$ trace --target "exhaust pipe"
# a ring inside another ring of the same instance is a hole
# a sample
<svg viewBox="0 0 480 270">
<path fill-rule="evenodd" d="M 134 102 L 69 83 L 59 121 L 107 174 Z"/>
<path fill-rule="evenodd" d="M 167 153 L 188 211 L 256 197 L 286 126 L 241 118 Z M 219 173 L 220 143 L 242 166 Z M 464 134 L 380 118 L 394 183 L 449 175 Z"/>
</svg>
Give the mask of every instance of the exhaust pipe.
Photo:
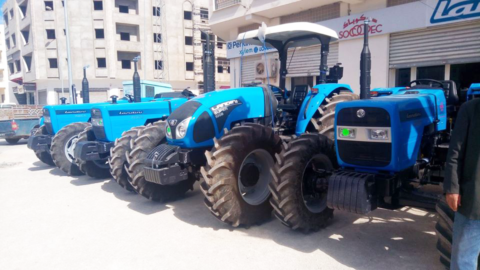
<svg viewBox="0 0 480 270">
<path fill-rule="evenodd" d="M 371 54 L 368 45 L 369 23 L 368 17 L 364 22 L 364 44 L 363 49 L 361 54 L 360 71 L 360 99 L 370 99 L 370 95 L 371 73 Z"/>
<path fill-rule="evenodd" d="M 138 73 L 137 66 L 137 62 L 139 61 L 140 57 L 141 56 L 138 56 L 133 59 L 134 63 L 134 67 L 135 69 L 133 77 L 133 86 L 134 102 L 141 102 L 141 90 L 140 77 Z"/>
<path fill-rule="evenodd" d="M 83 68 L 84 73 L 84 77 L 82 81 L 82 93 L 83 103 L 90 103 L 89 98 L 89 83 L 86 77 L 86 69 L 89 67 L 87 66 Z"/>
</svg>

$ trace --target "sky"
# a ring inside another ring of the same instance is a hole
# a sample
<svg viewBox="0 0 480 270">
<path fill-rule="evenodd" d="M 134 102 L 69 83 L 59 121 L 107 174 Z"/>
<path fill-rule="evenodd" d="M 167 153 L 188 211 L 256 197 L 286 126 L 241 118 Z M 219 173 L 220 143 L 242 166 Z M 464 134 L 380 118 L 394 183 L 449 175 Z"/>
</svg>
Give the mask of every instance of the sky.
<svg viewBox="0 0 480 270">
<path fill-rule="evenodd" d="M 7 1 L 5 0 L 0 0 L 0 7 L 4 6 L 2 5 Z M 0 24 L 3 24 L 3 16 L 0 16 L 1 17 L 0 20 Z"/>
</svg>

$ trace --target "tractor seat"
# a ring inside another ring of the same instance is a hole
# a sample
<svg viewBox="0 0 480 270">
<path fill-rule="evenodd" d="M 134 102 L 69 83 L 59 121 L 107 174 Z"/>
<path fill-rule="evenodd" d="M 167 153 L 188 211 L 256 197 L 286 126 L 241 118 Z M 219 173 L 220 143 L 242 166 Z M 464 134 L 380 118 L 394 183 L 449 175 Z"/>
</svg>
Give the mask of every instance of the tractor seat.
<svg viewBox="0 0 480 270">
<path fill-rule="evenodd" d="M 296 112 L 301 106 L 309 90 L 309 86 L 307 85 L 298 85 L 293 89 L 291 97 L 289 98 L 285 104 L 280 104 L 279 103 L 278 108 L 283 110 L 284 111 L 292 112 Z"/>
<path fill-rule="evenodd" d="M 442 81 L 443 85 L 444 83 L 445 94 L 446 98 L 447 106 L 454 106 L 458 104 L 459 100 L 456 84 L 454 81 L 450 80 Z"/>
</svg>

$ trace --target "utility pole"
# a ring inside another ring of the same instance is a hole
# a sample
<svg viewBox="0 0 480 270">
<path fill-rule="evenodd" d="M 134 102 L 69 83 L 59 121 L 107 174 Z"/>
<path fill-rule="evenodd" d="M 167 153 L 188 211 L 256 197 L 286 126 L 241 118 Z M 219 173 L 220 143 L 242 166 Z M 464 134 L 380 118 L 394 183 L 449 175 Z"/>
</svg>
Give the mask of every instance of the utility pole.
<svg viewBox="0 0 480 270">
<path fill-rule="evenodd" d="M 72 66 L 71 62 L 70 42 L 69 35 L 68 14 L 68 0 L 64 0 L 64 8 L 65 26 L 66 42 L 68 69 L 69 86 L 70 98 L 71 104 L 74 104 L 73 89 Z"/>
</svg>

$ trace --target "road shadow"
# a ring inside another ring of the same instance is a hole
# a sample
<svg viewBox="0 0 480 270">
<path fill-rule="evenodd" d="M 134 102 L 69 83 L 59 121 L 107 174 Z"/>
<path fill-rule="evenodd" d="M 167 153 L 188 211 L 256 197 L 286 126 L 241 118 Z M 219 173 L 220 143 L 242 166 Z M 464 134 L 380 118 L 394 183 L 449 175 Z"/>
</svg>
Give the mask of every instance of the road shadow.
<svg viewBox="0 0 480 270">
<path fill-rule="evenodd" d="M 6 140 L 2 138 L 1 140 L 0 138 L 0 146 L 5 146 L 12 147 L 20 145 L 27 145 L 28 141 L 28 139 L 21 139 L 18 143 L 14 144 L 9 144 L 9 143 L 5 141 Z"/>
<path fill-rule="evenodd" d="M 50 169 L 54 169 L 56 167 L 48 165 L 40 161 L 37 161 L 32 163 L 33 167 L 28 168 L 29 171 L 38 171 Z"/>
<path fill-rule="evenodd" d="M 198 227 L 219 230 L 239 231 L 249 237 L 254 237 L 271 240 L 285 247 L 304 253 L 321 252 L 325 253 L 344 265 L 356 269 L 442 269 L 436 249 L 436 238 L 434 227 L 437 219 L 435 213 L 407 207 L 395 211 L 382 209 L 377 209 L 368 216 L 357 215 L 345 212 L 336 211 L 334 218 L 325 229 L 315 233 L 306 234 L 292 230 L 284 226 L 274 218 L 262 225 L 249 228 L 233 228 L 221 222 L 214 217 L 203 204 L 203 195 L 196 185 L 196 189 L 183 199 L 170 204 L 176 217 L 183 221 Z"/>
<path fill-rule="evenodd" d="M 92 178 L 88 176 L 84 175 L 80 176 L 69 176 L 75 179 L 70 181 L 70 183 L 76 186 L 82 186 L 100 183 L 100 182 L 104 182 L 108 180 L 108 178 L 104 179 L 100 179 Z"/>
<path fill-rule="evenodd" d="M 137 194 L 138 193 L 131 192 L 123 188 L 115 181 L 115 180 L 111 179 L 106 182 L 101 186 L 102 190 L 103 190 L 114 195 L 116 198 L 129 203 L 127 207 L 137 212 L 145 215 L 149 215 L 157 213 L 169 208 L 163 203 L 151 201 Z"/>
</svg>

